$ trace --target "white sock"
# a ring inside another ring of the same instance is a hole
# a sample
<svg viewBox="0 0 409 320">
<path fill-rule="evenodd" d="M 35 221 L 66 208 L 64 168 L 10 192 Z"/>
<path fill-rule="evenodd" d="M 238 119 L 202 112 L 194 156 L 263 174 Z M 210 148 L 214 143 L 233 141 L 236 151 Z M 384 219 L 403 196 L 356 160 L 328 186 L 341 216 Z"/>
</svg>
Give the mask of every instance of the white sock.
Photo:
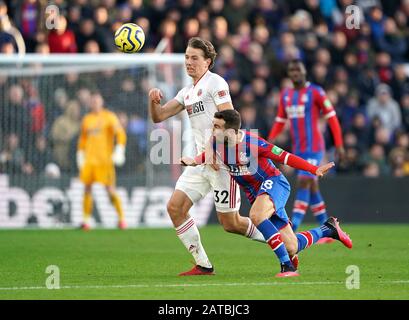
<svg viewBox="0 0 409 320">
<path fill-rule="evenodd" d="M 176 228 L 176 232 L 179 238 L 185 246 L 187 250 L 191 253 L 194 258 L 197 265 L 208 268 L 213 268 L 201 243 L 199 231 L 192 217 L 187 220 L 183 224 Z"/>
<path fill-rule="evenodd" d="M 249 223 L 248 228 L 246 232 L 245 236 L 253 240 L 265 243 L 267 242 L 262 234 L 252 222 L 251 219 L 247 217 Z"/>
</svg>

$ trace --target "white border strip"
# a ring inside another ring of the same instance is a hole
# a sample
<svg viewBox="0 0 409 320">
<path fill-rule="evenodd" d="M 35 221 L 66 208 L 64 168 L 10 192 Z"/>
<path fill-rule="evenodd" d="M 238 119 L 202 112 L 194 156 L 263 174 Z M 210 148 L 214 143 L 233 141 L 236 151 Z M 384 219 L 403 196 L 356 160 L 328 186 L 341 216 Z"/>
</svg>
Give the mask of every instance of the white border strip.
<svg viewBox="0 0 409 320">
<path fill-rule="evenodd" d="M 119 289 L 126 288 L 163 288 L 186 287 L 207 287 L 230 286 L 285 286 L 289 285 L 293 286 L 304 285 L 342 285 L 346 283 L 342 281 L 331 281 L 321 282 L 323 281 L 291 282 L 286 281 L 280 282 L 275 281 L 273 282 L 266 282 L 246 283 L 242 282 L 236 283 L 200 283 L 192 284 L 194 283 L 171 284 L 140 284 L 118 285 L 83 285 L 61 286 L 60 289 L 96 289 L 119 288 Z M 31 286 L 27 287 L 0 287 L 0 291 L 9 291 L 32 290 L 48 290 L 48 288 L 44 286 Z M 409 280 L 392 280 L 388 281 L 377 281 L 373 282 L 369 281 L 368 283 L 383 284 L 409 284 Z"/>
</svg>

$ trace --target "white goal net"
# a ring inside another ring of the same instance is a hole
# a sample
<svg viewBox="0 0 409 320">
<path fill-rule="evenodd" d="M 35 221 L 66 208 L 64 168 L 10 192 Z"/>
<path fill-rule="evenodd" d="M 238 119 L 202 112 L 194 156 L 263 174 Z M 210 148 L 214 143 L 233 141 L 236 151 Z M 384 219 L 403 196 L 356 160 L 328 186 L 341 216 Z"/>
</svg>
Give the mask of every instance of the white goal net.
<svg viewBox="0 0 409 320">
<path fill-rule="evenodd" d="M 99 90 L 104 98 L 106 107 L 117 114 L 127 133 L 126 164 L 117 170 L 118 193 L 122 199 L 129 226 L 147 225 L 152 226 L 162 226 L 170 223 L 166 213 L 166 201 L 181 170 L 179 165 L 171 164 L 183 150 L 181 133 L 187 121 L 184 112 L 171 120 L 155 125 L 149 120 L 148 107 L 148 90 L 156 86 L 164 92 L 164 100 L 171 99 L 189 80 L 185 74 L 183 54 L 145 54 L 53 55 L 45 56 L 33 54 L 22 57 L 3 55 L 0 61 L 0 227 L 22 227 L 29 226 L 52 227 L 62 225 L 79 225 L 82 214 L 82 186 L 78 179 L 75 155 L 81 119 L 88 110 L 91 90 Z M 94 189 L 94 223 L 103 226 L 116 226 L 116 216 L 103 187 L 96 185 Z M 170 149 L 151 155 L 152 147 L 159 142 Z M 184 135 L 185 142 L 189 142 L 191 137 Z M 164 137 L 161 133 L 165 132 L 170 136 Z"/>
</svg>

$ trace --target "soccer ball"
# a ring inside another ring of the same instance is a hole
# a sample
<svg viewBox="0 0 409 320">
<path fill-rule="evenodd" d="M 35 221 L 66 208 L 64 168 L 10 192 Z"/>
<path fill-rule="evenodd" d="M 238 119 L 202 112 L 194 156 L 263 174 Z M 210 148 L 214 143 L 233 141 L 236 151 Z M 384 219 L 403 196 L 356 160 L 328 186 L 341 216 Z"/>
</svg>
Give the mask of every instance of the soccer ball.
<svg viewBox="0 0 409 320">
<path fill-rule="evenodd" d="M 136 24 L 132 23 L 127 23 L 119 27 L 115 33 L 114 40 L 115 38 L 115 44 L 119 50 L 125 53 L 134 53 L 139 51 L 143 47 L 145 40 L 145 36 L 144 32 L 142 28 Z"/>
</svg>

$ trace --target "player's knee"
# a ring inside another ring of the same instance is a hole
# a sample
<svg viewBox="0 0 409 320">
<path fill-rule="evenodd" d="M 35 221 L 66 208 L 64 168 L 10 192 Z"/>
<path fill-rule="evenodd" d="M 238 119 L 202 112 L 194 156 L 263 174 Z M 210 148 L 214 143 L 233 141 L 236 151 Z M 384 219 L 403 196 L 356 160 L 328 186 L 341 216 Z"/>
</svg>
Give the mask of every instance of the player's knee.
<svg viewBox="0 0 409 320">
<path fill-rule="evenodd" d="M 262 219 L 258 213 L 258 212 L 251 210 L 250 209 L 249 217 L 252 222 L 255 226 L 257 226 L 265 219 Z"/>
<path fill-rule="evenodd" d="M 317 180 L 313 180 L 311 184 L 311 190 L 313 193 L 317 193 L 319 190 L 319 185 Z"/>
<path fill-rule="evenodd" d="M 173 201 L 171 199 L 167 204 L 167 210 L 169 214 L 171 217 L 175 217 L 179 216 L 182 212 L 182 207 Z"/>
<path fill-rule="evenodd" d="M 221 223 L 225 231 L 231 233 L 237 233 L 237 229 L 238 229 L 237 223 L 233 220 L 229 219 L 223 219 Z"/>
</svg>

